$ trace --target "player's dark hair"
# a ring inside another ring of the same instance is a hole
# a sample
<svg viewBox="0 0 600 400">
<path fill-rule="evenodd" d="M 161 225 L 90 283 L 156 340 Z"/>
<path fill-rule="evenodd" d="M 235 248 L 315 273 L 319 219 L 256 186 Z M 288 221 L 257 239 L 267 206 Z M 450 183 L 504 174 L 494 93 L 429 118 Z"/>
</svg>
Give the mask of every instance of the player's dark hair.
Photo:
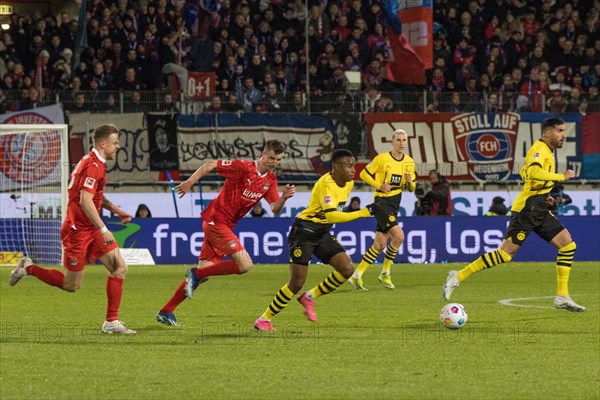
<svg viewBox="0 0 600 400">
<path fill-rule="evenodd" d="M 98 143 L 99 141 L 107 139 L 111 134 L 116 133 L 118 134 L 119 131 L 116 125 L 112 124 L 105 124 L 99 126 L 95 129 L 93 138 L 94 142 L 94 143 Z"/>
<path fill-rule="evenodd" d="M 263 151 L 271 150 L 276 154 L 280 154 L 284 152 L 286 147 L 284 143 L 281 141 L 276 139 L 272 139 L 265 142 L 264 150 Z"/>
<path fill-rule="evenodd" d="M 346 149 L 338 149 L 333 152 L 332 157 L 332 163 L 338 163 L 342 157 L 350 157 L 354 158 L 353 154 L 350 150 Z"/>
<path fill-rule="evenodd" d="M 558 117 L 551 117 L 544 120 L 543 119 L 542 126 L 542 135 L 546 130 L 551 129 L 559 125 L 563 125 L 565 124 L 564 120 Z"/>
</svg>

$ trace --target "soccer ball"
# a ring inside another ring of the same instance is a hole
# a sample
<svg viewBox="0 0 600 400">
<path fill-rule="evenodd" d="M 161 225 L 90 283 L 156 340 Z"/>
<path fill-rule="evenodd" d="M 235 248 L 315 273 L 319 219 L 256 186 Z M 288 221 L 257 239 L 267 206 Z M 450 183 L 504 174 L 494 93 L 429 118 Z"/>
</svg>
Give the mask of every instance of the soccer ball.
<svg viewBox="0 0 600 400">
<path fill-rule="evenodd" d="M 450 303 L 443 307 L 440 313 L 440 320 L 443 326 L 449 329 L 459 329 L 463 327 L 466 323 L 468 318 L 467 312 L 464 307 L 460 304 L 456 303 Z"/>
</svg>

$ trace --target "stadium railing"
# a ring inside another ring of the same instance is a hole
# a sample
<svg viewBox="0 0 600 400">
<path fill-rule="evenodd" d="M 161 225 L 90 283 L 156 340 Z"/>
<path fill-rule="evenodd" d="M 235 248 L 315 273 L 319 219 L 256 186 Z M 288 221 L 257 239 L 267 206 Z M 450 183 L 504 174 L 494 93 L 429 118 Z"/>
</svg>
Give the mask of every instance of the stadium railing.
<svg viewBox="0 0 600 400">
<path fill-rule="evenodd" d="M 527 99 L 514 94 L 512 98 L 506 94 L 482 92 L 474 93 L 462 92 L 408 91 L 379 92 L 377 98 L 370 99 L 368 93 L 355 91 L 303 95 L 302 104 L 295 106 L 292 93 L 281 97 L 278 108 L 269 107 L 267 100 L 254 104 L 254 111 L 275 113 L 299 111 L 308 114 L 355 113 L 376 112 L 380 113 L 411 112 L 423 113 L 436 112 L 528 112 Z M 134 92 L 121 90 L 105 91 L 78 91 L 83 95 L 83 104 L 80 96 L 70 91 L 46 91 L 42 105 L 61 104 L 66 112 L 118 113 L 174 111 L 193 114 L 207 111 L 211 101 L 210 97 L 200 101 L 177 101 L 170 105 L 165 104 L 165 97 L 171 93 L 167 91 L 138 91 Z M 20 110 L 23 101 L 18 90 L 4 90 L 0 95 L 0 113 Z M 600 99 L 588 100 L 588 112 L 600 112 Z M 540 93 L 541 112 L 550 111 L 547 106 L 547 97 Z M 228 92 L 218 92 L 214 95 L 221 97 L 223 106 L 227 107 Z"/>
</svg>

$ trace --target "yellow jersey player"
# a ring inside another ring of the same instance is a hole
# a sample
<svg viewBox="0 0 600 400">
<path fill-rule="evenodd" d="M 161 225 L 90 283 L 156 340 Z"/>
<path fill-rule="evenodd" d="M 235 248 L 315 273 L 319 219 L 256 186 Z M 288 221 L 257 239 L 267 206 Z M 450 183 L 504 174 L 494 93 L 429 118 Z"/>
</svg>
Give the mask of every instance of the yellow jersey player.
<svg viewBox="0 0 600 400">
<path fill-rule="evenodd" d="M 309 263 L 313 254 L 325 264 L 331 264 L 334 269 L 321 283 L 301 295 L 298 300 L 304 308 L 304 312 L 308 319 L 313 322 L 317 319 L 313 304 L 317 298 L 333 291 L 345 282 L 353 273 L 354 267 L 347 252 L 330 232 L 333 224 L 346 222 L 372 215 L 378 208 L 376 204 L 369 205 L 359 211 L 343 212 L 344 205 L 348 200 L 354 184 L 355 160 L 351 152 L 344 149 L 335 150 L 332 156 L 332 171 L 322 176 L 313 187 L 308 207 L 297 216 L 291 228 L 288 239 L 288 244 L 290 255 L 290 279 L 278 292 L 263 314 L 256 321 L 254 326 L 257 330 L 274 331 L 271 320 L 277 314 L 285 308 L 289 302 L 302 288 L 307 276 Z"/>
<path fill-rule="evenodd" d="M 458 285 L 472 274 L 511 260 L 532 231 L 558 249 L 558 255 L 556 264 L 557 282 L 557 293 L 554 299 L 554 307 L 580 313 L 586 309 L 574 302 L 569 296 L 568 283 L 576 245 L 568 231 L 548 209 L 554 200 L 549 195 L 555 181 L 565 181 L 575 177 L 574 171 L 568 170 L 563 174 L 555 173 L 554 149 L 562 148 L 565 138 L 565 125 L 562 119 L 553 117 L 542 121 L 542 138 L 532 145 L 526 156 L 526 163 L 521 169 L 520 173 L 525 183 L 523 189 L 514 202 L 511 208 L 511 220 L 499 249 L 485 254 L 460 271 L 449 271 L 442 295 L 447 301 Z"/>
<path fill-rule="evenodd" d="M 404 190 L 412 192 L 416 189 L 415 163 L 413 159 L 404 153 L 408 145 L 406 132 L 399 128 L 393 134 L 391 143 L 393 147 L 392 151 L 379 154 L 365 168 L 360 175 L 362 180 L 375 188 L 374 202 L 380 206 L 379 211 L 374 215 L 377 221 L 376 233 L 374 243 L 364 255 L 352 277 L 348 281 L 355 288 L 361 290 L 367 290 L 363 283 L 362 276 L 367 269 L 377 258 L 387 244 L 383 266 L 379 280 L 385 288 L 395 289 L 390 273 L 391 265 L 405 236 L 397 221 L 401 198 Z"/>
</svg>

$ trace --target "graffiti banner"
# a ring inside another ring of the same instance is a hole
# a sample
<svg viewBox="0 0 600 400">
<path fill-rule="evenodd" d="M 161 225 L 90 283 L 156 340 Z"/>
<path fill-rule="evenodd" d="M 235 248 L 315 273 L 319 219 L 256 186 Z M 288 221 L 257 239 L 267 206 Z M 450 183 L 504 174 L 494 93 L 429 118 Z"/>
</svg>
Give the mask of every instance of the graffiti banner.
<svg viewBox="0 0 600 400">
<path fill-rule="evenodd" d="M 182 172 L 193 172 L 207 160 L 228 159 L 259 159 L 266 140 L 279 139 L 286 144 L 286 155 L 280 166 L 280 174 L 285 178 L 313 178 L 317 175 L 321 175 L 331 169 L 331 156 L 338 140 L 333 125 L 329 117 L 300 115 L 226 114 L 204 114 L 195 116 L 179 115 L 178 120 L 179 165 Z"/>
<path fill-rule="evenodd" d="M 455 114 L 444 113 L 434 114 L 405 113 L 401 114 L 365 114 L 370 155 L 371 159 L 378 153 L 391 150 L 391 135 L 396 128 L 407 131 L 409 146 L 408 154 L 416 161 L 418 176 L 426 176 L 429 170 L 436 169 L 452 180 L 468 180 L 489 181 L 520 180 L 519 170 L 524 165 L 526 153 L 533 143 L 541 137 L 541 123 L 549 114 L 523 114 L 519 115 L 512 113 L 486 114 L 475 113 Z M 566 126 L 566 139 L 562 149 L 558 150 L 555 155 L 557 172 L 563 172 L 567 169 L 573 169 L 578 177 L 582 175 L 581 128 L 581 115 L 562 115 Z"/>
<path fill-rule="evenodd" d="M 110 115 L 110 122 L 116 125 L 119 129 L 119 137 L 120 147 L 114 160 L 107 162 L 107 183 L 138 183 L 142 182 L 149 183 L 156 182 L 159 177 L 159 172 L 150 171 L 150 142 L 148 136 L 148 131 L 144 126 L 142 113 L 134 114 L 116 114 Z M 71 115 L 70 120 L 72 126 L 71 131 L 70 151 L 71 161 L 76 162 L 92 148 L 93 132 L 96 126 L 107 123 L 107 115 L 99 114 L 81 113 Z"/>
</svg>

